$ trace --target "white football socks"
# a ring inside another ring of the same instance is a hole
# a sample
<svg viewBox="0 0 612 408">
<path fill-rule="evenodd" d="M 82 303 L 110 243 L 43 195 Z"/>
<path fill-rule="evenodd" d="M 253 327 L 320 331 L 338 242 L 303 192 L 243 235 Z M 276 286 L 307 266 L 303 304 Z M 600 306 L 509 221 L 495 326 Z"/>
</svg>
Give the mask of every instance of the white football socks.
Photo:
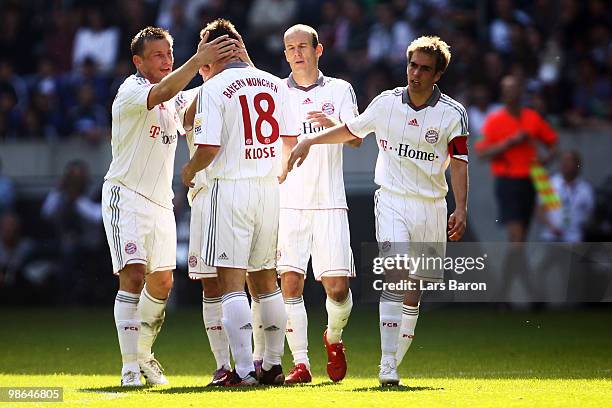
<svg viewBox="0 0 612 408">
<path fill-rule="evenodd" d="M 234 358 L 236 372 L 242 379 L 254 370 L 252 348 L 252 319 L 251 312 L 245 291 L 238 291 L 236 292 L 230 292 L 222 296 L 222 323 L 229 341 L 231 351 Z"/>
<path fill-rule="evenodd" d="M 139 301 L 139 295 L 120 290 L 117 293 L 114 305 L 114 315 L 118 336 L 123 365 L 123 371 L 134 371 L 139 372 L 140 370 L 137 360 L 138 354 L 138 342 L 141 324 L 138 318 L 137 309 Z"/>
<path fill-rule="evenodd" d="M 268 370 L 274 365 L 281 364 L 281 358 L 284 352 L 285 332 L 287 324 L 287 316 L 280 288 L 270 293 L 257 296 L 261 309 L 261 315 L 263 326 L 265 341 L 265 349 L 262 369 Z"/>
<path fill-rule="evenodd" d="M 380 299 L 379 308 L 381 347 L 382 352 L 381 361 L 388 360 L 395 362 L 396 355 L 398 347 L 398 340 L 401 321 L 403 296 L 402 294 L 397 294 L 385 291 L 383 291 Z"/>
<path fill-rule="evenodd" d="M 152 346 L 163 324 L 165 317 L 165 311 L 167 299 L 160 300 L 155 298 L 149 294 L 145 285 L 141 293 L 138 308 L 141 326 L 138 344 L 138 360 L 148 360 L 152 353 Z"/>
<path fill-rule="evenodd" d="M 307 314 L 302 296 L 298 297 L 288 298 L 284 300 L 287 317 L 286 335 L 288 344 L 293 356 L 294 366 L 303 362 L 310 370 L 310 365 L 308 355 L 308 339 L 307 335 L 308 321 Z"/>
<path fill-rule="evenodd" d="M 351 291 L 349 289 L 347 298 L 341 302 L 337 302 L 328 297 L 326 300 L 326 308 L 328 316 L 327 337 L 328 342 L 332 344 L 340 342 L 343 328 L 347 325 L 353 304 Z"/>
<path fill-rule="evenodd" d="M 253 357 L 254 361 L 260 360 L 264 360 L 265 343 L 265 339 L 262 319 L 261 314 L 261 307 L 258 299 L 256 296 L 252 296 L 251 308 L 253 325 Z"/>
<path fill-rule="evenodd" d="M 207 335 L 212 352 L 216 361 L 217 370 L 223 367 L 231 370 L 229 346 L 229 342 L 225 331 L 222 324 L 222 314 L 221 297 L 209 298 L 205 297 L 203 292 L 202 299 L 202 313 L 205 330 Z"/>
<path fill-rule="evenodd" d="M 401 363 L 413 340 L 415 329 L 417 323 L 419 312 L 419 306 L 412 307 L 414 306 L 403 305 L 402 310 L 402 317 L 398 340 L 399 342 L 396 355 L 397 365 Z"/>
</svg>

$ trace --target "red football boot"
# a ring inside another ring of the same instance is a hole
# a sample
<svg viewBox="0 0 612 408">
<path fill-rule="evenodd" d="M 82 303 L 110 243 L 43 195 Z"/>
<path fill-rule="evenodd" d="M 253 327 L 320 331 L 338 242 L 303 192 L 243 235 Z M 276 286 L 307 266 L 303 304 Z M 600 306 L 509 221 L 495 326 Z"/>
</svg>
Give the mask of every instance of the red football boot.
<svg viewBox="0 0 612 408">
<path fill-rule="evenodd" d="M 345 377 L 347 370 L 347 364 L 345 354 L 345 348 L 342 341 L 332 344 L 327 341 L 327 330 L 324 331 L 323 338 L 328 357 L 327 372 L 330 379 L 335 382 L 341 381 Z"/>
<path fill-rule="evenodd" d="M 304 363 L 299 363 L 293 367 L 285 379 L 285 384 L 290 385 L 288 384 L 310 383 L 312 379 L 310 371 Z"/>
</svg>

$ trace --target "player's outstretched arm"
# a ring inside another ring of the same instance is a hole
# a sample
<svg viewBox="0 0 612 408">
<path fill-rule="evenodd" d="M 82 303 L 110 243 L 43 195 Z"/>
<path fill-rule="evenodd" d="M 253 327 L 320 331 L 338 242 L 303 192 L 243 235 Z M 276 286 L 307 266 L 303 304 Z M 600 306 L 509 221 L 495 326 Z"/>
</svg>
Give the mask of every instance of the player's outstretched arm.
<svg viewBox="0 0 612 408">
<path fill-rule="evenodd" d="M 450 165 L 451 181 L 455 202 L 455 210 L 450 216 L 448 222 L 448 236 L 451 241 L 457 241 L 461 239 L 466 229 L 467 209 L 468 183 L 468 163 L 460 159 L 452 158 Z"/>
<path fill-rule="evenodd" d="M 288 171 L 291 171 L 296 163 L 299 168 L 308 155 L 310 147 L 315 144 L 341 144 L 353 139 L 355 137 L 348 129 L 345 124 L 339 124 L 328 129 L 326 129 L 319 133 L 316 137 L 304 139 L 295 146 L 291 153 L 288 164 Z"/>
<path fill-rule="evenodd" d="M 226 35 L 217 38 L 209 43 L 206 42 L 209 36 L 207 32 L 198 45 L 196 53 L 183 65 L 166 76 L 157 84 L 155 84 L 149 93 L 147 104 L 149 110 L 155 106 L 170 99 L 183 89 L 196 74 L 201 66 L 210 64 L 220 59 L 230 57 L 235 53 L 238 48 L 238 41 L 230 38 Z"/>
<path fill-rule="evenodd" d="M 185 186 L 190 187 L 195 187 L 193 180 L 197 172 L 198 172 L 209 166 L 217 154 L 221 146 L 199 145 L 189 162 L 185 164 L 181 172 L 181 177 Z"/>
</svg>

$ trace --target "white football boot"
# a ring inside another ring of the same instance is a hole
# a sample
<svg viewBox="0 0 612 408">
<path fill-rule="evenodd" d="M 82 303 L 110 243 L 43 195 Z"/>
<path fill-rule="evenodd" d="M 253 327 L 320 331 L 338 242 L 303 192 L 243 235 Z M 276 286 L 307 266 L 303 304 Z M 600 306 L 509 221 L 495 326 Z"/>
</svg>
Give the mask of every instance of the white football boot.
<svg viewBox="0 0 612 408">
<path fill-rule="evenodd" d="M 148 359 L 139 361 L 140 371 L 145 378 L 147 385 L 167 385 L 169 382 L 165 376 L 163 368 L 159 362 L 154 358 L 154 354 L 152 353 Z"/>
</svg>

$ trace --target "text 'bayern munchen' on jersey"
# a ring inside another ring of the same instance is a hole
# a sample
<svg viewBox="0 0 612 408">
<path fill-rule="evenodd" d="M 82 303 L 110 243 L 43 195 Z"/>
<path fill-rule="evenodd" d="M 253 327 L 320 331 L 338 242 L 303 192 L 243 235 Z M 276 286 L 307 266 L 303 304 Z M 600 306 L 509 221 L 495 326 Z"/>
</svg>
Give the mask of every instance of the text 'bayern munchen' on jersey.
<svg viewBox="0 0 612 408">
<path fill-rule="evenodd" d="M 227 65 L 225 70 L 211 78 L 201 86 L 194 124 L 194 136 L 196 145 L 220 146 L 219 151 L 207 170 L 208 179 L 228 179 L 232 180 L 254 178 L 276 178 L 281 172 L 281 164 L 282 150 L 279 137 L 295 137 L 299 135 L 299 124 L 294 106 L 290 103 L 286 83 L 278 77 L 240 62 L 234 62 Z"/>
<path fill-rule="evenodd" d="M 362 114 L 347 122 L 347 129 L 355 136 L 363 138 L 371 132 L 375 132 L 379 150 L 375 172 L 375 182 L 383 188 L 397 194 L 423 198 L 444 198 L 449 190 L 444 176 L 451 157 L 468 162 L 467 144 L 468 128 L 467 112 L 462 105 L 440 91 L 435 85 L 433 94 L 425 104 L 417 108 L 410 101 L 407 88 L 400 88 L 384 91 L 374 99 Z"/>
<path fill-rule="evenodd" d="M 280 186 L 281 208 L 298 209 L 347 209 L 343 176 L 343 167 L 342 144 L 323 144 L 311 146 L 308 158 L 299 167 L 295 167 L 288 175 L 286 181 Z M 310 122 L 307 118 L 308 112 L 315 111 L 320 111 L 332 117 L 341 122 L 347 122 L 358 114 L 355 94 L 350 84 L 343 80 L 324 76 L 320 71 L 316 82 L 308 87 L 300 87 L 290 75 L 287 81 L 293 103 L 298 108 L 299 114 L 300 134 L 299 141 L 309 137 L 313 137 L 324 129 Z"/>
<path fill-rule="evenodd" d="M 150 111 L 147 107 L 148 96 L 153 85 L 140 74 L 134 74 L 127 78 L 120 87 L 112 105 L 112 161 L 104 179 L 118 183 L 162 206 L 172 209 L 172 201 L 173 197 L 172 184 L 174 169 L 174 161 L 178 132 L 183 133 L 182 120 L 190 101 L 189 96 L 181 92 L 169 100 L 154 106 Z"/>
</svg>

